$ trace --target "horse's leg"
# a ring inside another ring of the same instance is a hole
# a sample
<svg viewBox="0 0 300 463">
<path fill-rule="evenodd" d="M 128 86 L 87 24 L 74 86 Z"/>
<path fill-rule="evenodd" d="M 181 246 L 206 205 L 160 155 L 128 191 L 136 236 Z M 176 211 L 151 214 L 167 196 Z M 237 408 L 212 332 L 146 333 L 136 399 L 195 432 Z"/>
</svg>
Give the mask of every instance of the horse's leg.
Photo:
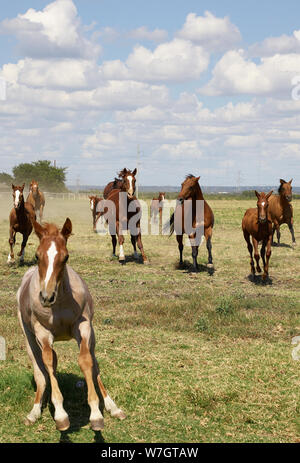
<svg viewBox="0 0 300 463">
<path fill-rule="evenodd" d="M 21 249 L 18 255 L 20 258 L 20 262 L 23 263 L 24 261 L 25 249 L 27 242 L 29 234 L 25 233 L 23 235 L 22 245 L 21 243 Z"/>
<path fill-rule="evenodd" d="M 269 262 L 271 255 L 271 243 L 272 237 L 270 236 L 266 244 L 266 262 L 264 266 L 264 273 L 262 277 L 263 280 L 265 281 L 268 276 L 268 272 Z"/>
<path fill-rule="evenodd" d="M 257 266 L 256 267 L 257 272 L 260 273 L 261 271 L 261 269 L 259 265 L 259 260 L 260 258 L 258 248 L 258 241 L 254 238 L 252 236 L 252 240 L 254 248 L 254 255 L 256 262 Z"/>
<path fill-rule="evenodd" d="M 27 424 L 31 424 L 35 422 L 41 415 L 43 397 L 47 382 L 48 378 L 48 375 L 42 360 L 41 349 L 37 342 L 35 337 L 33 333 L 31 332 L 23 321 L 19 310 L 18 312 L 18 316 L 21 327 L 25 337 L 26 348 L 30 359 L 33 365 L 34 377 L 37 387 L 35 395 L 34 403 L 33 407 L 31 411 L 27 416 L 25 422 Z"/>
<path fill-rule="evenodd" d="M 116 248 L 117 240 L 116 235 L 111 235 L 112 243 L 113 250 L 112 254 L 115 258 L 116 256 Z"/>
<path fill-rule="evenodd" d="M 295 244 L 296 242 L 294 233 L 293 222 L 293 217 L 288 225 L 292 238 L 292 243 Z"/>
<path fill-rule="evenodd" d="M 95 356 L 95 339 L 93 327 L 91 325 L 90 346 L 90 352 L 92 357 L 93 363 L 93 375 L 94 381 L 98 381 L 99 388 L 103 398 L 104 402 L 105 409 L 112 415 L 110 416 L 116 417 L 122 420 L 126 417 L 123 411 L 116 406 L 115 402 L 111 398 L 107 392 L 104 386 L 100 377 L 99 368 L 98 363 Z"/>
<path fill-rule="evenodd" d="M 13 248 L 15 244 L 16 238 L 16 232 L 12 229 L 14 228 L 10 227 L 10 234 L 9 239 L 10 251 L 8 255 L 8 258 L 7 263 L 14 263 L 15 259 L 14 260 L 14 255 Z"/>
<path fill-rule="evenodd" d="M 250 234 L 245 230 L 242 232 L 244 233 L 244 237 L 247 243 L 248 250 L 250 255 L 250 260 L 251 272 L 254 276 L 255 274 L 255 268 L 252 254 L 253 250 L 253 247 L 250 240 Z"/>
<path fill-rule="evenodd" d="M 116 223 L 116 230 L 118 238 L 119 246 L 119 262 L 121 263 L 125 263 L 125 257 L 123 245 L 124 245 L 124 237 L 120 231 L 120 228 L 118 220 Z"/>
<path fill-rule="evenodd" d="M 176 239 L 178 244 L 178 247 L 180 255 L 180 259 L 179 264 L 182 265 L 183 263 L 183 247 L 184 249 L 183 242 L 183 235 L 178 235 L 180 234 L 176 235 Z"/>
<path fill-rule="evenodd" d="M 134 252 L 134 258 L 137 259 L 138 259 L 138 254 L 136 250 L 136 240 L 137 242 L 136 236 L 132 235 L 131 236 L 131 242 L 133 246 Z"/>
<path fill-rule="evenodd" d="M 277 241 L 277 245 L 281 244 L 280 243 L 280 226 L 277 220 L 274 220 L 273 233 L 274 233 L 276 229 Z M 275 243 L 276 242 L 273 242 L 273 246 Z"/>
<path fill-rule="evenodd" d="M 47 371 L 49 375 L 51 386 L 51 400 L 55 408 L 54 420 L 55 420 L 57 429 L 60 431 L 64 431 L 68 429 L 70 425 L 69 419 L 67 414 L 63 407 L 63 397 L 60 391 L 56 375 L 57 359 L 56 353 L 53 349 L 53 336 L 50 332 L 39 325 L 40 326 L 35 326 L 36 334 L 37 337 L 42 349 L 42 359 Z"/>
<path fill-rule="evenodd" d="M 148 264 L 148 260 L 146 256 L 144 251 L 141 236 L 140 225 L 138 222 L 137 227 L 139 228 L 139 232 L 136 238 L 138 247 L 142 255 L 143 261 L 144 264 Z"/>
<path fill-rule="evenodd" d="M 211 268 L 213 267 L 212 250 L 211 238 L 212 236 L 212 227 L 208 227 L 208 228 L 204 230 L 204 234 L 206 239 L 206 245 L 208 253 L 208 262 L 207 267 Z"/>
<path fill-rule="evenodd" d="M 78 361 L 85 378 L 88 390 L 88 402 L 91 411 L 89 419 L 90 419 L 91 428 L 95 431 L 103 430 L 104 426 L 104 420 L 99 408 L 99 398 L 96 391 L 93 379 L 93 358 L 91 352 L 91 343 L 92 337 L 94 338 L 90 321 L 82 318 L 75 330 L 75 337 L 79 346 L 80 350 Z"/>
</svg>

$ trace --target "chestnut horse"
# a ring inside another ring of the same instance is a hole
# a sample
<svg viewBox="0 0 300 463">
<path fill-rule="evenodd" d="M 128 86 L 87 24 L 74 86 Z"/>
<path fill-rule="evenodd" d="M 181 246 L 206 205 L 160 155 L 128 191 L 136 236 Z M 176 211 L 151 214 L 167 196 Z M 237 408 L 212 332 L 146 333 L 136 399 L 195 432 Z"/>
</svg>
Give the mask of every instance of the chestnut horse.
<svg viewBox="0 0 300 463">
<path fill-rule="evenodd" d="M 245 240 L 246 240 L 248 249 L 250 256 L 251 273 L 255 276 L 255 267 L 252 254 L 254 246 L 254 256 L 257 264 L 256 269 L 259 274 L 261 270 L 259 262 L 260 257 L 258 251 L 258 244 L 262 241 L 262 246 L 260 254 L 263 262 L 264 270 L 262 278 L 265 281 L 268 275 L 269 260 L 271 256 L 271 246 L 273 233 L 271 217 L 269 213 L 269 199 L 272 194 L 273 190 L 266 194 L 263 192 L 259 193 L 255 191 L 257 198 L 257 208 L 249 208 L 245 213 L 242 222 L 242 228 Z M 252 238 L 253 247 L 250 241 L 250 235 Z"/>
<path fill-rule="evenodd" d="M 153 198 L 151 202 L 150 211 L 150 220 L 153 216 L 155 222 L 157 221 L 157 217 L 159 214 L 160 226 L 162 223 L 162 213 L 165 200 L 165 192 L 159 192 L 158 198 Z"/>
<path fill-rule="evenodd" d="M 39 221 L 42 222 L 43 216 L 43 212 L 45 204 L 45 198 L 43 193 L 39 188 L 38 182 L 34 180 L 32 180 L 30 184 L 29 193 L 26 200 L 28 202 L 33 206 L 34 210 L 39 212 Z"/>
<path fill-rule="evenodd" d="M 98 196 L 92 195 L 93 196 L 89 196 L 90 206 L 90 208 L 92 212 L 93 224 L 93 231 L 96 231 L 96 224 L 99 214 L 97 214 L 97 206 L 99 202 L 103 200 L 103 198 L 99 198 Z"/>
<path fill-rule="evenodd" d="M 116 405 L 106 391 L 100 378 L 98 365 L 95 355 L 95 337 L 92 325 L 93 313 L 93 301 L 85 281 L 67 264 L 69 254 L 67 248 L 67 241 L 72 232 L 72 222 L 67 218 L 61 230 L 54 224 L 41 225 L 35 221 L 33 225 L 40 242 L 36 254 L 38 265 L 30 268 L 25 274 L 17 294 L 19 321 L 24 334 L 28 353 L 33 365 L 36 388 L 35 398 L 33 407 L 26 419 L 27 424 L 34 423 L 41 415 L 42 401 L 47 382 L 50 378 L 51 390 L 51 399 L 55 409 L 54 419 L 58 430 L 64 431 L 70 427 L 69 418 L 63 407 L 63 397 L 59 388 L 56 373 L 57 357 L 52 345 L 56 341 L 68 340 L 74 338 L 77 342 L 80 350 L 79 355 L 79 365 L 85 377 L 88 390 L 88 402 L 91 410 L 90 417 L 91 428 L 96 431 L 103 429 L 104 425 L 104 420 L 99 408 L 99 400 L 95 387 L 96 380 L 104 400 L 105 409 L 113 415 L 123 420 L 126 416 Z"/>
<path fill-rule="evenodd" d="M 30 203 L 24 201 L 23 191 L 25 184 L 21 186 L 16 186 L 12 185 L 14 206 L 10 213 L 9 218 L 10 228 L 9 235 L 9 239 L 10 251 L 8 257 L 7 263 L 11 264 L 15 262 L 13 248 L 15 244 L 16 238 L 16 233 L 18 232 L 22 234 L 23 238 L 20 252 L 17 254 L 20 258 L 20 262 L 23 263 L 24 261 L 25 248 L 27 243 L 28 238 L 32 231 L 32 221 L 36 219 L 35 211 Z"/>
<path fill-rule="evenodd" d="M 201 227 L 204 227 L 204 234 L 206 241 L 206 245 L 208 253 L 208 268 L 213 268 L 212 251 L 211 241 L 214 222 L 214 216 L 212 210 L 208 204 L 204 199 L 202 191 L 198 182 L 200 178 L 189 174 L 181 185 L 181 190 L 177 198 L 179 202 L 176 206 L 175 210 L 170 219 L 170 236 L 175 230 L 180 256 L 180 265 L 183 265 L 182 253 L 183 255 L 183 234 L 188 233 L 192 248 L 193 265 L 195 272 L 198 268 L 197 260 L 198 252 L 198 248 L 200 244 L 199 240 L 195 239 L 198 230 L 199 233 Z M 200 218 L 204 221 L 201 223 L 198 222 L 199 218 L 197 215 L 197 201 L 203 201 L 203 205 L 204 217 Z M 185 230 L 185 217 L 190 216 L 191 228 L 194 230 Z"/>
<path fill-rule="evenodd" d="M 132 172 L 124 168 L 119 174 L 122 179 L 122 183 L 120 187 L 111 191 L 103 202 L 103 210 L 100 214 L 100 216 L 105 215 L 105 219 L 108 224 L 112 240 L 113 255 L 115 255 L 117 240 L 117 235 L 120 248 L 119 253 L 119 259 L 120 263 L 125 263 L 124 244 L 124 237 L 121 230 L 128 230 L 129 222 L 136 218 L 135 228 L 133 231 L 129 226 L 129 230 L 131 235 L 131 241 L 134 251 L 134 257 L 138 258 L 136 247 L 137 243 L 142 255 L 143 263 L 147 264 L 148 260 L 144 252 L 141 236 L 140 222 L 141 212 L 140 203 L 134 195 L 135 193 L 135 185 L 136 181 L 135 176 L 137 171 L 135 168 Z M 110 200 L 114 206 L 112 209 L 109 204 Z M 125 197 L 125 201 L 121 201 L 121 197 L 123 200 L 122 192 Z"/>
<path fill-rule="evenodd" d="M 292 243 L 296 244 L 293 225 L 293 209 L 291 204 L 292 198 L 292 179 L 288 182 L 280 178 L 280 186 L 278 190 L 279 195 L 273 196 L 269 199 L 269 211 L 273 225 L 273 237 L 276 229 L 278 245 L 280 244 L 280 226 L 285 223 L 288 225 L 292 238 Z"/>
<path fill-rule="evenodd" d="M 114 181 L 109 182 L 106 186 L 103 191 L 103 198 L 106 199 L 113 189 L 121 189 L 123 184 L 123 179 L 117 178 L 115 178 Z"/>
</svg>

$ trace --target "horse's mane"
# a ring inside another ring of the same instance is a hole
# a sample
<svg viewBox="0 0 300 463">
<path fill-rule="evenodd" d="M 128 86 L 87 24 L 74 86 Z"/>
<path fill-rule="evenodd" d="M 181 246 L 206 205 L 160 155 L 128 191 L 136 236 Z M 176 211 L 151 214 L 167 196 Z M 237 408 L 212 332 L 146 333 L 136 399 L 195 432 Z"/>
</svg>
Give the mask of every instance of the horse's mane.
<svg viewBox="0 0 300 463">
<path fill-rule="evenodd" d="M 196 177 L 192 174 L 187 174 L 189 175 L 186 175 L 185 179 L 188 179 Z"/>
</svg>

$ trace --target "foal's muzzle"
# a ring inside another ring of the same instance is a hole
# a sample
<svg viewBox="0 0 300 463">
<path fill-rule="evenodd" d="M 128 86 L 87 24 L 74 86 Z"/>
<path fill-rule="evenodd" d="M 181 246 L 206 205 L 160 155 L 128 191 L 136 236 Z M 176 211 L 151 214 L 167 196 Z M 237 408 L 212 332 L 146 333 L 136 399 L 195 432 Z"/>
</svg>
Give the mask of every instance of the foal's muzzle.
<svg viewBox="0 0 300 463">
<path fill-rule="evenodd" d="M 55 290 L 50 296 L 45 292 L 44 291 L 40 291 L 39 296 L 40 302 L 42 306 L 47 307 L 51 306 L 55 303 L 57 295 L 57 291 Z"/>
</svg>

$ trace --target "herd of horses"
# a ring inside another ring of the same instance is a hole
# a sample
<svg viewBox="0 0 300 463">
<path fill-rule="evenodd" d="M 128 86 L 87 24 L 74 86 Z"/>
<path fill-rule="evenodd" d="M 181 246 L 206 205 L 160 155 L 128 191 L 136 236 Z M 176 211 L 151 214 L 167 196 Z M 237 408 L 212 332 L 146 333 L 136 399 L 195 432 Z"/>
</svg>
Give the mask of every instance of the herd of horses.
<svg viewBox="0 0 300 463">
<path fill-rule="evenodd" d="M 39 240 L 39 245 L 36 252 L 37 265 L 29 268 L 23 278 L 17 293 L 18 309 L 18 317 L 25 339 L 28 354 L 33 365 L 36 390 L 33 408 L 25 419 L 27 424 L 34 423 L 41 415 L 44 394 L 47 382 L 51 383 L 51 399 L 55 409 L 54 418 L 58 430 L 65 431 L 70 427 L 69 417 L 63 406 L 63 398 L 56 377 L 57 357 L 52 345 L 55 341 L 75 339 L 79 347 L 79 365 L 85 377 L 88 390 L 88 403 L 90 407 L 90 423 L 93 430 L 98 431 L 103 429 L 104 421 L 99 406 L 99 398 L 95 387 L 97 383 L 103 398 L 105 409 L 113 416 L 124 420 L 125 415 L 108 394 L 100 378 L 98 365 L 95 355 L 95 337 L 92 324 L 93 316 L 93 301 L 85 281 L 67 264 L 68 258 L 67 242 L 72 233 L 72 223 L 68 217 L 60 230 L 56 225 L 42 222 L 45 199 L 36 181 L 31 181 L 28 198 L 24 200 L 24 185 L 18 186 L 12 185 L 13 195 L 13 207 L 9 215 L 10 231 L 9 239 L 10 249 L 7 263 L 14 263 L 14 247 L 17 231 L 23 235 L 20 254 L 20 262 L 24 261 L 24 251 L 30 233 L 34 230 Z M 242 222 L 242 228 L 250 256 L 251 273 L 260 272 L 259 260 L 261 255 L 264 269 L 263 280 L 267 278 L 273 236 L 276 230 L 278 245 L 280 241 L 280 224 L 288 223 L 294 244 L 295 238 L 293 226 L 292 193 L 291 179 L 288 183 L 281 178 L 277 196 L 272 195 L 273 191 L 267 193 L 254 191 L 257 197 L 257 207 L 248 209 L 245 213 Z M 213 267 L 212 250 L 212 237 L 214 222 L 214 213 L 204 198 L 199 182 L 199 178 L 189 174 L 183 181 L 175 209 L 169 220 L 170 236 L 175 230 L 180 257 L 180 263 L 183 264 L 183 234 L 188 234 L 191 244 L 194 270 L 198 269 L 197 258 L 200 243 L 197 239 L 197 231 L 200 227 L 205 237 L 208 254 L 208 267 Z M 123 232 L 133 214 L 141 213 L 138 200 L 135 195 L 136 170 L 123 169 L 114 180 L 105 187 L 102 198 L 95 196 L 89 197 L 95 231 L 97 222 L 102 216 L 110 224 L 109 209 L 105 207 L 99 212 L 99 202 L 107 200 L 114 204 L 115 230 L 110 230 L 114 255 L 118 238 L 120 250 L 119 257 L 120 263 L 125 261 Z M 135 256 L 137 258 L 136 243 L 146 264 L 148 260 L 144 252 L 141 236 L 140 215 L 137 224 L 138 234 L 130 234 Z M 153 217 L 159 216 L 161 222 L 165 196 L 162 191 L 151 203 Z M 120 192 L 126 196 L 125 214 L 119 203 Z M 200 223 L 197 213 L 197 205 L 200 201 L 203 206 L 203 214 Z M 185 212 L 190 216 L 192 227 L 186 227 Z M 260 257 L 257 247 L 262 243 Z M 39 212 L 39 223 L 35 214 Z M 256 267 L 253 258 L 253 247 Z M 136 203 L 133 209 L 132 202 Z"/>
</svg>

